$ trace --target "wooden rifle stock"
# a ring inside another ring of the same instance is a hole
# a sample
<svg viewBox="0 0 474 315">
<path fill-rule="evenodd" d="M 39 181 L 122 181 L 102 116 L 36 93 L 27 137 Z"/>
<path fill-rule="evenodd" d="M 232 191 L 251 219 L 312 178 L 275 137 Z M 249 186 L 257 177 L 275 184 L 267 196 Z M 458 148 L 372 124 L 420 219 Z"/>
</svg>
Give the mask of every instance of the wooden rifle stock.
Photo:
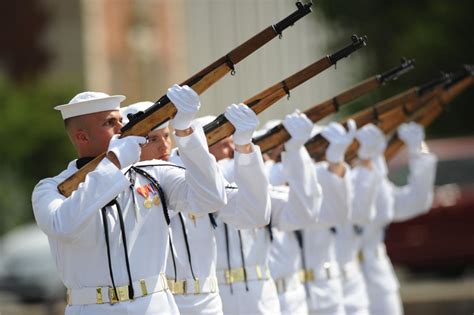
<svg viewBox="0 0 474 315">
<path fill-rule="evenodd" d="M 394 134 L 393 138 L 398 138 L 395 133 L 399 126 L 405 122 L 410 121 L 414 121 L 426 127 L 433 122 L 435 118 L 439 116 L 443 111 L 446 105 L 452 101 L 452 99 L 458 95 L 468 87 L 474 83 L 471 75 L 464 78 L 459 78 L 459 81 L 451 83 L 443 88 L 439 88 L 429 93 L 425 97 L 421 97 L 418 103 L 414 105 L 410 111 L 406 111 L 403 107 L 399 107 L 388 112 L 383 115 L 377 120 L 371 122 L 377 125 L 386 135 Z M 346 156 L 346 160 L 350 162 L 355 159 L 357 155 L 358 144 L 356 140 L 347 151 Z M 399 142 L 393 139 L 393 148 L 387 146 L 386 155 L 392 157 L 398 150 L 401 147 Z M 464 72 L 463 77 L 469 73 Z"/>
<path fill-rule="evenodd" d="M 196 93 L 201 94 L 229 72 L 235 72 L 234 65 L 242 60 L 277 36 L 282 34 L 284 30 L 311 12 L 311 3 L 304 4 L 296 2 L 297 10 L 276 24 L 271 25 L 202 70 L 180 84 L 190 86 Z M 121 137 L 132 135 L 141 136 L 146 136 L 150 130 L 172 118 L 176 113 L 176 109 L 165 94 L 154 105 L 144 112 L 140 112 L 130 118 L 129 123 L 122 128 Z M 64 181 L 58 187 L 59 192 L 66 197 L 70 196 L 73 191 L 75 191 L 80 183 L 84 182 L 87 174 L 95 169 L 100 162 L 105 156 L 105 152 L 97 157 Z"/>
<path fill-rule="evenodd" d="M 359 128 L 371 122 L 390 121 L 393 115 L 400 115 L 400 112 L 407 113 L 412 113 L 442 90 L 441 85 L 449 78 L 445 75 L 440 78 L 432 81 L 421 87 L 413 87 L 395 96 L 391 97 L 363 110 L 356 113 L 344 120 L 344 124 L 349 119 L 353 119 Z M 323 138 L 320 133 L 307 142 L 305 146 L 312 157 L 317 160 L 323 159 L 325 151 L 329 143 Z M 357 144 L 353 144 L 347 151 L 350 152 L 357 148 Z"/>
<path fill-rule="evenodd" d="M 320 103 L 305 111 L 304 112 L 309 119 L 313 122 L 316 122 L 339 110 L 340 106 L 344 105 L 372 91 L 378 87 L 398 78 L 402 74 L 410 70 L 414 67 L 414 59 L 410 60 L 402 59 L 401 65 L 389 70 L 382 74 L 371 77 L 332 98 Z M 254 144 L 258 145 L 262 153 L 264 153 L 289 140 L 291 136 L 282 124 L 278 124 L 264 134 L 253 139 Z"/>
<path fill-rule="evenodd" d="M 428 126 L 438 117 L 442 114 L 446 106 L 458 95 L 466 89 L 473 85 L 474 85 L 474 80 L 472 75 L 454 84 L 454 85 L 450 87 L 439 95 L 431 100 L 424 106 L 407 120 L 414 121 L 420 124 L 426 128 Z M 399 139 L 395 129 L 405 121 L 401 121 L 399 125 L 384 133 L 392 135 L 385 151 L 385 159 L 388 161 L 392 159 L 398 152 L 402 148 L 404 143 Z"/>
<path fill-rule="evenodd" d="M 360 37 L 354 35 L 351 37 L 352 43 L 333 54 L 325 57 L 317 61 L 296 73 L 277 83 L 243 102 L 247 105 L 257 114 L 258 114 L 285 96 L 290 94 L 291 90 L 335 64 L 341 59 L 349 55 L 360 48 L 366 46 L 366 36 Z M 235 130 L 232 124 L 225 118 L 224 114 L 220 114 L 215 120 L 204 126 L 204 129 L 209 147 L 210 146 L 231 135 Z"/>
</svg>

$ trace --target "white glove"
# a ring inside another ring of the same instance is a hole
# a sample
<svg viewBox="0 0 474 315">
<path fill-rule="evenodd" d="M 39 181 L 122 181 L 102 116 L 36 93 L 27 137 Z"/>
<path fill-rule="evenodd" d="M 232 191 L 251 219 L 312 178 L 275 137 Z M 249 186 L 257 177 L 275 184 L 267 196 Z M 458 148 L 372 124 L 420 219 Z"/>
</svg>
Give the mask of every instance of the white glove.
<svg viewBox="0 0 474 315">
<path fill-rule="evenodd" d="M 110 140 L 108 148 L 108 152 L 113 152 L 117 158 L 120 164 L 121 168 L 124 168 L 135 163 L 140 160 L 141 149 L 140 144 L 146 143 L 146 138 L 137 136 L 127 136 L 123 138 L 119 138 L 119 135 L 114 135 Z"/>
<path fill-rule="evenodd" d="M 345 128 L 339 123 L 335 122 L 331 122 L 327 127 L 322 130 L 321 135 L 330 143 L 326 151 L 326 158 L 329 162 L 334 163 L 338 163 L 343 161 L 345 152 L 350 144 L 351 144 L 354 138 L 356 130 L 356 126 L 355 121 L 351 119 L 347 121 L 348 131 L 346 132 Z"/>
<path fill-rule="evenodd" d="M 382 131 L 372 123 L 370 123 L 357 130 L 355 137 L 358 141 L 360 145 L 358 151 L 358 157 L 363 160 L 367 160 L 371 159 L 376 156 L 382 154 L 386 147 L 386 140 L 384 135 Z"/>
<path fill-rule="evenodd" d="M 419 124 L 414 122 L 406 123 L 401 125 L 398 129 L 398 136 L 407 146 L 410 154 L 415 154 L 420 152 L 422 148 L 422 143 L 425 137 L 424 131 L 423 127 Z"/>
<path fill-rule="evenodd" d="M 201 106 L 200 101 L 198 94 L 187 85 L 181 86 L 175 84 L 167 90 L 167 95 L 170 100 L 175 106 L 177 108 L 177 112 L 175 116 L 172 121 L 174 128 L 178 130 L 185 130 L 190 127 L 191 122 L 194 118 L 200 107 Z"/>
<path fill-rule="evenodd" d="M 304 145 L 306 141 L 310 139 L 313 128 L 313 124 L 304 113 L 300 113 L 298 109 L 295 112 L 286 116 L 282 123 L 286 130 L 287 130 L 291 137 L 285 144 L 285 150 L 298 150 Z"/>
<path fill-rule="evenodd" d="M 235 128 L 235 131 L 233 135 L 233 140 L 235 144 L 239 145 L 243 145 L 251 143 L 253 133 L 258 125 L 259 121 L 255 112 L 246 105 L 241 103 L 240 105 L 233 104 L 227 107 L 224 115 Z"/>
</svg>

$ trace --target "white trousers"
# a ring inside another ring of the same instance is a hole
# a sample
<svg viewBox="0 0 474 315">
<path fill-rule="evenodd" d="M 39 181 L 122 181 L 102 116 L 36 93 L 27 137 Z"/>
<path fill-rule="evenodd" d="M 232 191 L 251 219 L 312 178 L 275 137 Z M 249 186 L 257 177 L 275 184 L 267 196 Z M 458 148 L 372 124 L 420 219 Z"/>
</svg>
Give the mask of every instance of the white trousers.
<svg viewBox="0 0 474 315">
<path fill-rule="evenodd" d="M 207 294 L 200 294 L 196 295 L 192 294 L 184 295 L 174 295 L 175 300 L 181 315 L 191 315 L 198 314 L 219 315 L 223 314 L 221 298 L 220 299 L 219 293 L 209 293 Z"/>
<path fill-rule="evenodd" d="M 132 301 L 121 302 L 113 304 L 96 304 L 82 305 L 66 306 L 65 315 L 141 315 L 164 314 L 180 314 L 172 295 L 169 291 L 162 291 L 150 295 L 138 298 Z"/>
<path fill-rule="evenodd" d="M 282 315 L 304 315 L 308 314 L 308 310 L 306 298 L 306 294 L 304 284 L 299 284 L 295 289 L 287 291 L 279 295 L 280 307 Z"/>
<path fill-rule="evenodd" d="M 354 273 L 349 277 L 341 279 L 343 288 L 344 304 L 345 313 L 348 315 L 369 315 L 369 309 L 368 311 L 369 303 L 368 298 L 367 291 L 364 278 L 362 272 L 358 271 Z"/>
<path fill-rule="evenodd" d="M 343 302 L 343 291 L 341 281 L 339 277 L 336 278 L 316 280 L 308 283 L 309 291 L 308 306 L 309 314 L 316 315 L 345 315 L 345 312 Z"/>
<path fill-rule="evenodd" d="M 276 315 L 281 314 L 279 304 L 278 296 L 275 285 L 272 279 L 262 281 L 249 281 L 248 286 L 249 290 L 246 292 L 245 283 L 243 282 L 232 283 L 232 294 L 231 292 L 230 285 L 219 284 L 219 291 L 222 301 L 224 314 L 229 315 L 268 315 Z"/>
</svg>

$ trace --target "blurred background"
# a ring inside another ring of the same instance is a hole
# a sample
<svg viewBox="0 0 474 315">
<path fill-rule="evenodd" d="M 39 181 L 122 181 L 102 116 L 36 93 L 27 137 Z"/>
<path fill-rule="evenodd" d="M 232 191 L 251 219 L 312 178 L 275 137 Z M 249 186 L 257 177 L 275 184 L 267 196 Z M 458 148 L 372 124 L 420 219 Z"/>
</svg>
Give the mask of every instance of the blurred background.
<svg viewBox="0 0 474 315">
<path fill-rule="evenodd" d="M 296 10 L 293 0 L 20 0 L 0 2 L 0 140 L 0 314 L 33 314 L 63 312 L 64 289 L 59 282 L 45 236 L 35 227 L 30 201 L 32 188 L 42 178 L 57 175 L 76 155 L 66 135 L 60 115 L 52 107 L 69 102 L 75 94 L 87 90 L 127 95 L 124 105 L 143 100 L 157 101 L 171 84 L 182 82 L 260 31 Z M 425 83 L 445 72 L 457 70 L 464 64 L 474 64 L 473 17 L 474 1 L 417 0 L 381 1 L 371 0 L 349 1 L 338 0 L 322 1 L 314 1 L 313 12 L 285 31 L 281 39 L 275 39 L 237 65 L 235 76 L 227 75 L 202 95 L 201 114 L 219 115 L 229 104 L 243 101 L 321 58 L 349 44 L 351 34 L 368 35 L 368 45 L 291 92 L 291 98 L 281 100 L 260 116 L 261 125 L 269 119 L 280 119 L 297 108 L 304 110 L 375 74 L 381 73 L 399 64 L 401 56 L 416 59 L 416 68 L 398 80 L 358 100 L 330 119 L 336 119 L 414 86 Z M 472 268 L 474 260 L 474 127 L 474 88 L 458 96 L 427 131 L 429 143 L 441 159 L 437 182 L 437 196 L 432 211 L 422 217 L 390 227 L 387 238 L 388 251 L 397 267 L 406 314 L 472 314 L 474 310 L 474 277 Z M 391 163 L 393 180 L 402 184 L 406 175 L 403 158 Z"/>
</svg>

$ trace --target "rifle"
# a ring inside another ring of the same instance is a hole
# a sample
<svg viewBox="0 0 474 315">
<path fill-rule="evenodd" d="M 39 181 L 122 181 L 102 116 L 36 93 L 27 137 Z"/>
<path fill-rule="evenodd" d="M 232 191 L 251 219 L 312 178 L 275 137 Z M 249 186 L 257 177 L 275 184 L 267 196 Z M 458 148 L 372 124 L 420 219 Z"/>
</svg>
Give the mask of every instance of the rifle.
<svg viewBox="0 0 474 315">
<path fill-rule="evenodd" d="M 341 93 L 336 96 L 314 106 L 304 112 L 309 119 L 313 122 L 316 122 L 326 117 L 335 112 L 339 111 L 340 106 L 344 105 L 359 97 L 372 91 L 378 87 L 398 78 L 401 75 L 414 68 L 414 59 L 408 60 L 403 58 L 401 61 L 401 65 L 391 69 L 381 74 L 375 75 Z M 253 139 L 253 143 L 259 146 L 262 153 L 264 153 L 285 142 L 290 139 L 291 136 L 281 123 L 271 129 L 264 134 Z"/>
<path fill-rule="evenodd" d="M 304 82 L 322 72 L 331 66 L 336 64 L 339 60 L 348 56 L 362 47 L 366 46 L 367 39 L 366 36 L 358 37 L 356 34 L 351 36 L 352 43 L 343 48 L 331 55 L 324 57 L 303 69 L 248 99 L 242 102 L 247 105 L 257 114 L 261 112 L 273 104 L 286 95 L 290 96 L 290 91 Z M 224 114 L 220 114 L 215 120 L 204 126 L 204 129 L 209 147 L 210 146 L 231 135 L 235 129 L 231 123 L 225 118 Z"/>
<path fill-rule="evenodd" d="M 453 75 L 453 79 L 445 85 L 445 90 L 439 96 L 431 100 L 421 109 L 407 119 L 408 120 L 417 122 L 426 128 L 428 126 L 438 117 L 442 114 L 448 104 L 458 95 L 466 89 L 473 85 L 474 85 L 474 68 L 471 66 L 465 66 L 464 69 Z M 387 148 L 385 151 L 385 156 L 386 160 L 391 160 L 402 147 L 404 143 L 399 139 L 396 133 L 398 126 L 387 131 L 388 134 L 393 133 L 388 143 Z M 405 121 L 403 121 L 398 124 L 400 125 Z"/>
<path fill-rule="evenodd" d="M 446 74 L 427 83 L 419 87 L 413 87 L 386 100 L 381 101 L 374 105 L 352 115 L 344 120 L 353 119 L 359 128 L 368 123 L 375 121 L 375 122 L 390 121 L 393 117 L 394 113 L 400 115 L 400 111 L 407 113 L 412 113 L 422 105 L 435 96 L 440 90 L 442 86 L 449 78 Z M 328 144 L 327 140 L 323 138 L 321 134 L 318 134 L 308 141 L 305 145 L 308 151 L 312 157 L 318 160 L 323 158 Z"/>
<path fill-rule="evenodd" d="M 216 82 L 229 72 L 235 73 L 235 65 L 274 38 L 281 35 L 284 30 L 311 12 L 311 3 L 303 4 L 300 1 L 296 2 L 297 10 L 279 22 L 268 27 L 208 66 L 203 69 L 180 84 L 190 86 L 196 93 L 201 94 Z M 176 108 L 170 101 L 166 95 L 164 95 L 145 111 L 135 114 L 121 130 L 121 137 L 132 135 L 145 136 L 149 131 L 170 119 L 176 114 Z M 87 174 L 95 169 L 100 162 L 105 156 L 105 152 L 90 162 L 59 185 L 58 189 L 61 194 L 67 197 L 76 190 L 79 184 L 84 181 Z"/>
</svg>

